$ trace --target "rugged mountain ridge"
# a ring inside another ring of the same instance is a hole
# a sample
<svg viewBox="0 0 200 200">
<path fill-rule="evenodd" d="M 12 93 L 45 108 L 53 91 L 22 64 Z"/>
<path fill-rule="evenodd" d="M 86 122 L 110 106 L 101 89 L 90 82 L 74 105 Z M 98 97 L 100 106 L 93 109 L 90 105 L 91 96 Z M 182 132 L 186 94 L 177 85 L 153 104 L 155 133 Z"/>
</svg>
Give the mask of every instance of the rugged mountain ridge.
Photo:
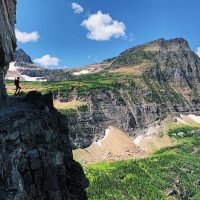
<svg viewBox="0 0 200 200">
<path fill-rule="evenodd" d="M 14 54 L 14 61 L 17 63 L 28 63 L 33 64 L 33 62 L 30 56 L 28 54 L 27 55 L 23 49 L 19 49 L 15 51 Z"/>
<path fill-rule="evenodd" d="M 18 76 L 22 79 L 20 80 L 31 81 L 39 81 L 43 80 L 48 81 L 63 81 L 73 79 L 77 77 L 78 76 L 85 74 L 98 73 L 104 70 L 110 66 L 110 61 L 104 61 L 100 63 L 92 64 L 83 66 L 79 68 L 72 68 L 54 69 L 50 69 L 42 67 L 32 61 L 31 57 L 22 49 L 17 49 L 14 53 L 14 58 L 12 63 L 10 63 L 9 69 L 8 69 L 6 77 L 7 80 L 12 80 L 16 77 Z"/>
<path fill-rule="evenodd" d="M 122 74 L 127 76 L 121 80 L 113 81 L 114 86 L 110 87 L 105 86 L 101 86 L 88 90 L 77 92 L 79 89 L 71 91 L 68 97 L 61 92 L 59 93 L 61 101 L 71 101 L 74 96 L 76 100 L 86 102 L 87 106 L 83 109 L 69 113 L 69 126 L 70 134 L 74 148 L 85 147 L 89 146 L 93 142 L 103 138 L 105 134 L 105 130 L 111 125 L 115 127 L 119 128 L 128 134 L 135 137 L 143 133 L 146 128 L 151 124 L 164 119 L 169 115 L 174 116 L 183 113 L 194 113 L 199 114 L 199 95 L 198 93 L 200 85 L 200 59 L 190 48 L 187 41 L 181 38 L 169 40 L 161 39 L 142 45 L 129 49 L 110 61 L 110 66 L 103 72 L 97 74 L 98 79 L 104 78 L 108 74 L 107 80 L 112 79 L 112 75 L 117 74 Z"/>
<path fill-rule="evenodd" d="M 31 81 L 38 81 L 55 80 L 59 79 L 55 77 L 57 77 L 61 76 L 62 78 L 62 80 L 66 80 L 70 78 L 71 77 L 69 73 L 68 75 L 66 72 L 69 70 L 67 69 L 48 69 L 40 66 L 32 61 L 31 57 L 22 49 L 19 49 L 14 52 L 14 58 L 12 63 L 10 63 L 9 69 L 7 73 L 6 78 L 8 80 L 12 80 L 16 77 L 18 76 L 22 79 L 20 80 Z M 64 77 L 65 72 L 67 74 Z M 60 77 L 59 80 L 61 80 Z"/>
</svg>

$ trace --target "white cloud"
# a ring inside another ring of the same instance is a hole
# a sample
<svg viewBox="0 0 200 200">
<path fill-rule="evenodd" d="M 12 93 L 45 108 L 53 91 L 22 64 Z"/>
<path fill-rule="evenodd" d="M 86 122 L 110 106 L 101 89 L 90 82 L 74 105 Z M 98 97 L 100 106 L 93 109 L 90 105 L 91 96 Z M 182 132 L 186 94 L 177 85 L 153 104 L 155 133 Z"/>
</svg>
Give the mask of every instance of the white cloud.
<svg viewBox="0 0 200 200">
<path fill-rule="evenodd" d="M 71 5 L 73 10 L 75 14 L 79 14 L 83 13 L 84 10 L 82 6 L 76 3 L 72 3 Z"/>
<path fill-rule="evenodd" d="M 198 47 L 196 53 L 200 58 L 200 47 Z"/>
<path fill-rule="evenodd" d="M 109 40 L 112 37 L 118 38 L 122 36 L 126 36 L 125 31 L 126 28 L 124 23 L 113 20 L 109 14 L 104 14 L 100 11 L 99 11 L 95 14 L 93 14 L 88 17 L 88 19 L 84 20 L 81 25 L 89 31 L 87 35 L 88 38 L 92 40 L 101 41 Z"/>
<path fill-rule="evenodd" d="M 45 67 L 52 66 L 58 66 L 59 64 L 60 59 L 59 61 L 59 59 L 55 57 L 51 57 L 50 55 L 44 55 L 43 57 L 35 59 L 34 62 L 39 64 Z"/>
<path fill-rule="evenodd" d="M 29 32 L 22 32 L 18 29 L 16 29 L 15 32 L 16 37 L 18 42 L 24 43 L 31 42 L 36 42 L 39 38 L 40 37 L 38 33 L 39 32 L 34 31 L 34 32 L 27 33 Z"/>
</svg>

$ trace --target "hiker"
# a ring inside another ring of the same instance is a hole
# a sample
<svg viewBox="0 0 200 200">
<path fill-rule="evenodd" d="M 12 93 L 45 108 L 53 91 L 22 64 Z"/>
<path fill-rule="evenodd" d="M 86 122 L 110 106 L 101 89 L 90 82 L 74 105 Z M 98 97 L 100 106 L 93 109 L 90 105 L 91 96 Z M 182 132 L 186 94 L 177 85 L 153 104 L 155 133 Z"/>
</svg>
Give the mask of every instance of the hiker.
<svg viewBox="0 0 200 200">
<path fill-rule="evenodd" d="M 19 85 L 20 81 L 20 77 L 17 77 L 14 82 L 15 86 L 16 86 L 15 95 L 19 94 L 19 93 L 21 89 L 21 87 Z"/>
</svg>

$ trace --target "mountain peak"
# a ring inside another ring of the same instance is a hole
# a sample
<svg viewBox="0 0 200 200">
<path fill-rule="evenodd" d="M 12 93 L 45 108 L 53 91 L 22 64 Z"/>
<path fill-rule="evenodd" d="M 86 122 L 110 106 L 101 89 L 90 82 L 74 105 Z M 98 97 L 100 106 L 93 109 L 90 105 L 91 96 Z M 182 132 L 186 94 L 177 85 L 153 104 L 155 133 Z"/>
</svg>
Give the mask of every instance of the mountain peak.
<svg viewBox="0 0 200 200">
<path fill-rule="evenodd" d="M 26 54 L 24 50 L 20 48 L 21 49 L 15 50 L 19 53 L 22 53 Z"/>
<path fill-rule="evenodd" d="M 14 54 L 14 62 L 21 63 L 31 63 L 32 65 L 33 61 L 32 62 L 31 58 L 24 50 L 20 48 L 21 49 L 16 50 Z"/>
<path fill-rule="evenodd" d="M 154 40 L 150 42 L 140 45 L 136 46 L 126 50 L 122 54 L 130 52 L 133 52 L 138 50 L 144 47 L 145 51 L 155 51 L 153 52 L 165 50 L 166 51 L 177 51 L 181 49 L 187 50 L 191 50 L 190 49 L 188 42 L 183 38 L 176 38 L 167 40 L 163 38 L 159 38 L 161 39 Z"/>
<path fill-rule="evenodd" d="M 167 40 L 163 38 L 160 38 L 160 39 L 152 41 L 152 42 L 146 44 L 147 46 L 153 44 L 158 44 L 162 46 L 166 46 L 166 45 L 168 46 L 173 45 L 182 46 L 180 47 L 185 48 L 189 49 L 190 48 L 188 43 L 187 40 L 186 40 L 183 38 L 176 38 Z"/>
<path fill-rule="evenodd" d="M 112 67 L 118 67 L 128 65 L 134 65 L 143 63 L 147 61 L 152 63 L 155 62 L 162 62 L 164 57 L 167 59 L 167 58 L 170 54 L 172 58 L 175 54 L 178 55 L 184 55 L 184 53 L 192 53 L 192 51 L 189 46 L 188 42 L 185 39 L 181 38 L 176 38 L 168 40 L 164 39 L 165 38 L 161 38 L 144 44 L 143 45 L 139 45 L 129 49 L 120 54 L 112 63 Z"/>
</svg>

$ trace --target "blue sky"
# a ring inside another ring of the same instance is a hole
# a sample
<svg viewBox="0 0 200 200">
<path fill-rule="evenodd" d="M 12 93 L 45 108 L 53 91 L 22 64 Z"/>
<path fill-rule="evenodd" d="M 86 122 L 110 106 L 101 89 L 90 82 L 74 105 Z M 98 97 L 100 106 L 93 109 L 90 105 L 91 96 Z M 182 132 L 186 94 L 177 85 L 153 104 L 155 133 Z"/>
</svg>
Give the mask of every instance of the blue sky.
<svg viewBox="0 0 200 200">
<path fill-rule="evenodd" d="M 200 11 L 200 0 L 98 0 L 79 0 L 75 1 L 63 0 L 18 0 L 17 9 L 17 20 L 16 29 L 18 40 L 18 48 L 23 48 L 33 59 L 47 67 L 74 67 L 96 62 L 113 57 L 117 55 L 126 49 L 136 45 L 160 38 L 164 38 L 168 39 L 178 37 L 183 37 L 189 41 L 191 47 L 195 52 L 200 46 Z"/>
</svg>

